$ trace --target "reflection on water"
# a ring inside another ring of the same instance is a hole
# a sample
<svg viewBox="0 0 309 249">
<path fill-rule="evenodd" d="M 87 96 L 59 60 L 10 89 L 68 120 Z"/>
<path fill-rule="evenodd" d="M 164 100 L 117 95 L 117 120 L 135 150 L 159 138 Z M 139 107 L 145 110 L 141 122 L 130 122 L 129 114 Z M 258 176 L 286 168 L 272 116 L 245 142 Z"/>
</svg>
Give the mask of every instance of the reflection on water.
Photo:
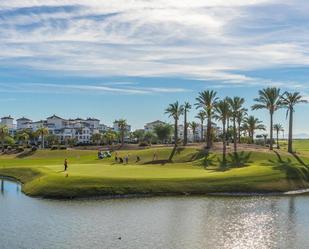
<svg viewBox="0 0 309 249">
<path fill-rule="evenodd" d="M 46 248 L 92 248 L 109 249 L 113 248 L 128 249 L 154 249 L 158 248 L 171 249 L 183 248 L 190 249 L 203 249 L 207 248 L 216 249 L 235 248 L 240 249 L 289 248 L 305 249 L 309 248 L 309 218 L 308 214 L 309 206 L 309 197 L 255 197 L 227 198 L 221 197 L 157 198 L 79 201 L 60 201 L 35 199 L 27 197 L 20 193 L 20 187 L 12 182 L 2 181 L 0 199 L 0 234 L 1 248 L 5 249 L 26 248 Z"/>
</svg>

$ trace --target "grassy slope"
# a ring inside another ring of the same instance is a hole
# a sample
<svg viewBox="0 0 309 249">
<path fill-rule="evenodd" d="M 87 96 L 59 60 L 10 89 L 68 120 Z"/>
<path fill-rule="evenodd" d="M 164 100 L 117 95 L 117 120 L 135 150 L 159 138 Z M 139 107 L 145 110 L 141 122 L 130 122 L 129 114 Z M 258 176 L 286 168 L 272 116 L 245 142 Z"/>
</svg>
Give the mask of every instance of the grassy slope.
<svg viewBox="0 0 309 249">
<path fill-rule="evenodd" d="M 167 159 L 171 148 L 159 148 L 135 151 L 121 151 L 119 156 L 130 155 L 130 163 L 126 165 L 116 164 L 112 159 L 96 160 L 96 151 L 81 151 L 77 150 L 59 151 L 39 151 L 22 159 L 15 156 L 0 156 L 0 175 L 15 177 L 24 183 L 23 188 L 25 193 L 33 196 L 56 197 L 78 197 L 99 195 L 132 194 L 157 194 L 172 193 L 176 194 L 189 193 L 200 193 L 234 191 L 246 192 L 253 191 L 283 191 L 305 187 L 309 184 L 303 180 L 300 172 L 305 167 L 292 157 L 282 154 L 282 159 L 285 163 L 279 162 L 275 154 L 268 153 L 254 152 L 247 167 L 233 168 L 223 171 L 219 170 L 216 159 L 215 164 L 205 170 L 200 159 L 193 159 L 199 150 L 192 148 L 186 148 L 176 155 L 173 164 L 144 164 L 151 161 L 154 151 L 159 155 L 159 159 Z M 63 171 L 63 159 L 68 157 L 69 165 L 68 178 Z M 143 159 L 139 164 L 135 163 L 136 152 Z M 309 159 L 302 158 L 307 163 Z M 288 156 L 292 162 L 287 161 Z"/>
</svg>

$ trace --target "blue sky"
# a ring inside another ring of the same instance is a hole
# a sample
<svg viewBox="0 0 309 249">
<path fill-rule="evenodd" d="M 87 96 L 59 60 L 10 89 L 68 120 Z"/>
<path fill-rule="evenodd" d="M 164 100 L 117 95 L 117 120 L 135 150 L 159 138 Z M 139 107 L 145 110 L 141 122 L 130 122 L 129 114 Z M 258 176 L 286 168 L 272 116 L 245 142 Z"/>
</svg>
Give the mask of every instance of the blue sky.
<svg viewBox="0 0 309 249">
<path fill-rule="evenodd" d="M 164 115 L 164 107 L 177 100 L 194 102 L 198 92 L 207 89 L 216 89 L 220 96 L 241 96 L 246 98 L 248 107 L 252 104 L 252 100 L 257 94 L 258 89 L 269 86 L 277 86 L 290 91 L 299 91 L 309 100 L 309 2 L 304 0 L 209 0 L 205 1 L 197 0 L 147 0 L 111 0 L 107 1 L 89 0 L 47 0 L 43 1 L 23 0 L 5 0 L 0 2 L 0 98 L 1 108 L 0 115 L 26 116 L 36 119 L 42 119 L 54 113 L 67 117 L 97 117 L 107 124 L 118 118 L 125 118 L 136 128 L 140 128 L 147 122 L 159 119 L 168 121 L 168 117 Z M 303 105 L 296 108 L 295 123 L 296 134 L 308 133 L 308 106 Z M 281 110 L 276 115 L 275 120 L 286 126 L 285 111 Z M 268 123 L 268 117 L 266 111 L 251 112 Z M 194 109 L 189 116 L 192 120 L 196 114 Z"/>
</svg>

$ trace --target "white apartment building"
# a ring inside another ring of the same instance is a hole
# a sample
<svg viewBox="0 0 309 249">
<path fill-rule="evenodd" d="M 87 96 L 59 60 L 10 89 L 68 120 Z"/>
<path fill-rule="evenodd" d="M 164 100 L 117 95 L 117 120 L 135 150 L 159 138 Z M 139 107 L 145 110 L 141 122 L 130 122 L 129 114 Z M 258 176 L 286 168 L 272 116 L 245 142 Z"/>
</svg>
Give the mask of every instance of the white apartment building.
<svg viewBox="0 0 309 249">
<path fill-rule="evenodd" d="M 10 130 L 13 135 L 17 130 L 30 129 L 35 131 L 43 127 L 47 128 L 50 134 L 54 134 L 58 137 L 60 142 L 65 142 L 69 139 L 76 139 L 76 142 L 81 144 L 90 143 L 92 135 L 100 132 L 102 127 L 108 127 L 100 123 L 100 119 L 90 118 L 84 119 L 80 118 L 72 119 L 65 119 L 60 117 L 56 115 L 52 115 L 45 120 L 42 120 L 34 122 L 27 118 L 23 117 L 16 120 L 16 127 L 13 122 L 15 120 L 10 116 L 5 117 L 1 118 L 1 124 L 6 125 Z"/>
<path fill-rule="evenodd" d="M 6 117 L 2 117 L 1 120 L 1 125 L 3 125 L 7 127 L 9 131 L 10 136 L 11 135 L 14 135 L 15 130 L 15 126 L 13 122 L 14 120 L 15 119 L 10 116 L 4 116 Z"/>
<path fill-rule="evenodd" d="M 145 124 L 144 128 L 145 132 L 153 132 L 155 127 L 159 125 L 165 125 L 166 123 L 162 121 L 158 120 Z"/>
</svg>

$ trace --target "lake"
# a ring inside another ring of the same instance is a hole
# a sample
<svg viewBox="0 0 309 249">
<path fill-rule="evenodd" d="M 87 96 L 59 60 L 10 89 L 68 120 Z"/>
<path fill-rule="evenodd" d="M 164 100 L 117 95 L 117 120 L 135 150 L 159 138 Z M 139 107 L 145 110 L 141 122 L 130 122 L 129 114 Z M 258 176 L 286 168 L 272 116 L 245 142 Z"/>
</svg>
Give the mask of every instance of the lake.
<svg viewBox="0 0 309 249">
<path fill-rule="evenodd" d="M 219 249 L 232 248 L 243 249 L 286 248 L 305 249 L 309 248 L 309 196 L 261 197 L 165 197 L 99 200 L 75 200 L 65 201 L 30 198 L 21 193 L 21 187 L 16 183 L 6 180 L 0 180 L 0 249 L 60 249 L 84 248 L 99 249 L 176 249 L 180 248 L 189 249 Z"/>
</svg>

